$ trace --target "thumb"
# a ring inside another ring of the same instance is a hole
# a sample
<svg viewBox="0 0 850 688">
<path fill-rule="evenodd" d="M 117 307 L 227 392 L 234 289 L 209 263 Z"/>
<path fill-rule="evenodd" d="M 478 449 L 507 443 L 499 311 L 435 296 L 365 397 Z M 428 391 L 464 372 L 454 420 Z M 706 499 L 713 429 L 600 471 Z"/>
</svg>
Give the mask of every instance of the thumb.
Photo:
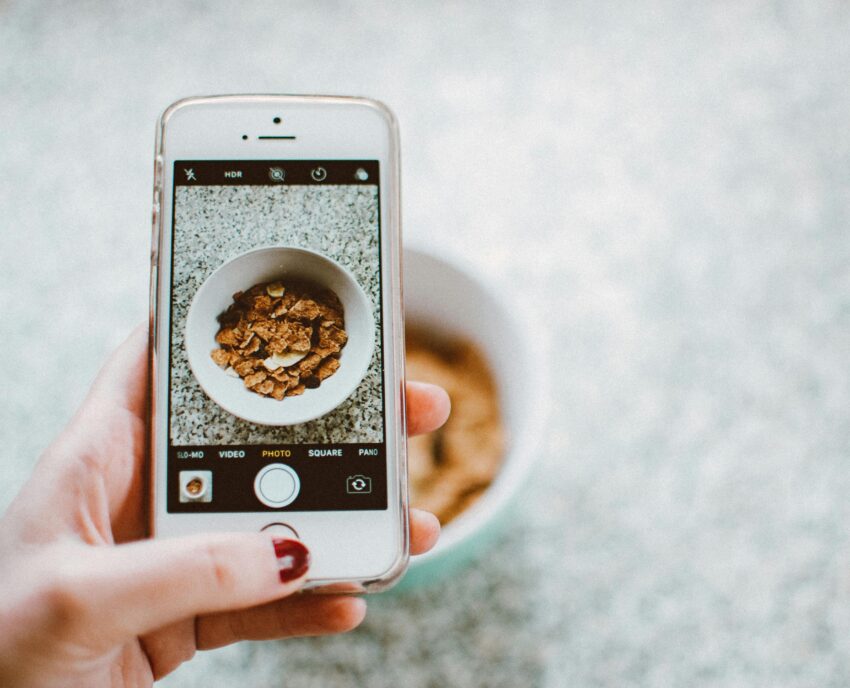
<svg viewBox="0 0 850 688">
<path fill-rule="evenodd" d="M 117 640 L 130 638 L 195 615 L 254 606 L 293 594 L 303 584 L 309 565 L 310 553 L 300 541 L 275 537 L 267 533 L 225 533 L 142 541 L 110 547 L 85 545 L 85 552 L 65 552 L 62 565 L 57 568 L 56 587 L 61 594 L 53 598 L 69 604 L 60 610 L 66 618 L 74 616 L 86 638 L 101 637 L 107 646 L 113 646 Z"/>
</svg>

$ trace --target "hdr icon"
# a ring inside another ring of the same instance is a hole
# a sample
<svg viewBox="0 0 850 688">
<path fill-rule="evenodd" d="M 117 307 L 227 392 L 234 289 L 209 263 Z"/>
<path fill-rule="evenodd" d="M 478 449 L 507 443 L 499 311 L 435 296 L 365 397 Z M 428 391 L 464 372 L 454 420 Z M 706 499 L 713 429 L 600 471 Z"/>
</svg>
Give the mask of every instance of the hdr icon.
<svg viewBox="0 0 850 688">
<path fill-rule="evenodd" d="M 242 178 L 243 175 L 241 170 L 229 170 L 224 172 L 224 178 Z"/>
</svg>

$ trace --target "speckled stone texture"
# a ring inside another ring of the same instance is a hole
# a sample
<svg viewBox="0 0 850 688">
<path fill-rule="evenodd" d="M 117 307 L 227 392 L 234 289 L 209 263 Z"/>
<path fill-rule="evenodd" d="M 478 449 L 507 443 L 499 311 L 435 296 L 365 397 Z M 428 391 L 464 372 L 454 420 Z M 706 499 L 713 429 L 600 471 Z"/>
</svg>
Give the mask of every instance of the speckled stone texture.
<svg viewBox="0 0 850 688">
<path fill-rule="evenodd" d="M 824 0 L 485 2 L 48 3 L 8 1 L 0 6 L 0 228 L 0 309 L 5 347 L 0 360 L 0 504 L 8 503 L 53 435 L 67 421 L 105 355 L 146 312 L 154 120 L 167 103 L 185 95 L 238 91 L 369 94 L 389 102 L 401 121 L 404 234 L 411 241 L 464 256 L 495 282 L 523 298 L 549 341 L 552 397 L 538 402 L 548 419 L 538 473 L 523 495 L 513 531 L 473 566 L 433 590 L 375 598 L 364 626 L 349 636 L 240 645 L 203 654 L 161 683 L 169 687 L 355 688 L 648 687 L 840 688 L 850 679 L 850 5 Z"/>
<path fill-rule="evenodd" d="M 381 388 L 380 295 L 378 223 L 378 191 L 376 186 L 333 186 L 314 187 L 294 186 L 237 186 L 177 187 L 175 202 L 175 232 L 172 313 L 172 367 L 171 372 L 172 412 L 171 435 L 174 445 L 211 444 L 338 442 L 379 442 L 383 440 L 382 397 Z M 376 323 L 375 348 L 367 373 L 352 395 L 333 411 L 311 422 L 287 427 L 272 427 L 249 423 L 228 413 L 207 396 L 195 380 L 187 361 L 184 339 L 186 316 L 195 292 L 216 268 L 252 248 L 272 245 L 291 246 L 313 250 L 336 261 L 353 275 L 369 297 Z"/>
</svg>

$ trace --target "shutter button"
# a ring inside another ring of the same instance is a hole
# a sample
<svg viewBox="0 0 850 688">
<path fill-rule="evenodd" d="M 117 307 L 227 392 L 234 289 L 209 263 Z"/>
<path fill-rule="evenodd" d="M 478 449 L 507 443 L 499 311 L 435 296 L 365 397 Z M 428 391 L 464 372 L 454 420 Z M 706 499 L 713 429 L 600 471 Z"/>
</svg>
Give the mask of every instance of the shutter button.
<svg viewBox="0 0 850 688">
<path fill-rule="evenodd" d="M 300 489 L 300 480 L 296 472 L 290 467 L 284 464 L 274 463 L 263 467 L 258 473 L 254 482 L 254 488 L 256 496 L 263 504 L 272 508 L 282 508 L 292 503 L 298 496 Z"/>
</svg>

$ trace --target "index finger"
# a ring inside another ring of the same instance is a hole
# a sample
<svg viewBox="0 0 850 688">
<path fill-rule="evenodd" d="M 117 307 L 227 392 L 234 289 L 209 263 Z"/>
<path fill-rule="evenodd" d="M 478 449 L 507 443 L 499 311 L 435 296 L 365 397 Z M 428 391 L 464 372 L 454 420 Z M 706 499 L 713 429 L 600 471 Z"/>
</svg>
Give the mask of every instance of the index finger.
<svg viewBox="0 0 850 688">
<path fill-rule="evenodd" d="M 448 418 L 451 407 L 450 398 L 444 389 L 434 384 L 412 381 L 407 381 L 406 386 L 407 430 L 409 435 L 423 434 L 435 430 L 444 424 Z"/>
</svg>

